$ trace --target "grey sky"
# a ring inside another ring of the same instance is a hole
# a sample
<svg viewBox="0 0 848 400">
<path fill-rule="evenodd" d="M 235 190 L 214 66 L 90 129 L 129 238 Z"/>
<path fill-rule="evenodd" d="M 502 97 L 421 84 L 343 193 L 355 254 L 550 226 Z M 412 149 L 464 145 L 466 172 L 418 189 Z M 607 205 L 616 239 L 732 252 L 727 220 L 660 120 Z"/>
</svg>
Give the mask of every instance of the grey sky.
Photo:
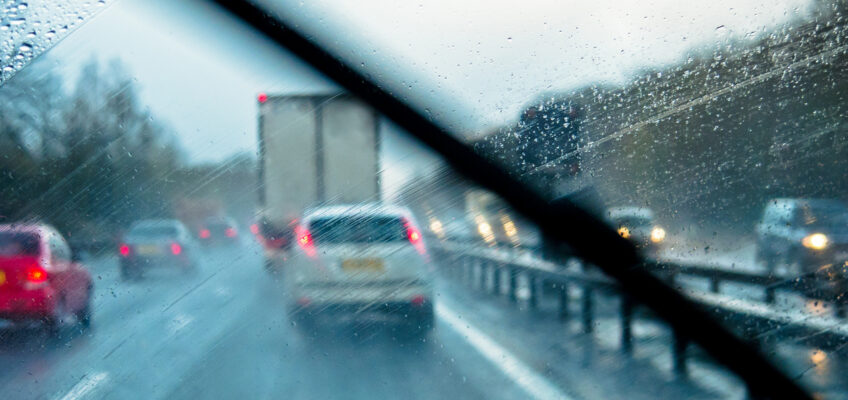
<svg viewBox="0 0 848 400">
<path fill-rule="evenodd" d="M 678 0 L 566 2 L 559 0 L 512 2 L 438 0 L 419 3 L 382 0 L 298 2 L 293 1 L 270 1 L 275 9 L 289 16 L 374 75 L 404 95 L 455 122 L 460 130 L 478 130 L 514 119 L 522 105 L 541 92 L 570 89 L 592 82 L 624 82 L 640 69 L 673 63 L 700 49 L 758 37 L 770 27 L 804 14 L 809 0 L 758 0 L 739 2 L 724 0 L 682 2 Z M 220 160 L 237 151 L 256 151 L 256 93 L 302 93 L 333 90 L 332 86 L 295 59 L 202 1 L 118 0 L 55 47 L 49 54 L 63 74 L 73 79 L 81 64 L 95 56 L 102 60 L 120 58 L 138 82 L 143 102 L 177 133 L 192 162 Z M 398 179 L 411 174 L 415 167 L 400 168 L 403 158 L 414 149 L 407 141 L 395 141 L 386 161 Z"/>
</svg>

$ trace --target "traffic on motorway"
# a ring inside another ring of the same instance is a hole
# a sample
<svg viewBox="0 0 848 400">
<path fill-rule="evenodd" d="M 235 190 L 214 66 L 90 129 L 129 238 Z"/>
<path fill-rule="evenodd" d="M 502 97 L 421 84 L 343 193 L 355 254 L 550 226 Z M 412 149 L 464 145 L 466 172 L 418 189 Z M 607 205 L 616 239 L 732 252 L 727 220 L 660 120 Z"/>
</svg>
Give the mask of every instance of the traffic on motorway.
<svg viewBox="0 0 848 400">
<path fill-rule="evenodd" d="M 0 361 L 0 399 L 216 398 L 757 399 L 848 398 L 848 169 L 848 6 L 841 0 L 801 0 L 632 4 L 613 0 L 573 6 L 535 0 L 525 5 L 472 2 L 413 4 L 269 1 L 106 0 L 98 2 L 9 2 L 0 9 Z"/>
</svg>

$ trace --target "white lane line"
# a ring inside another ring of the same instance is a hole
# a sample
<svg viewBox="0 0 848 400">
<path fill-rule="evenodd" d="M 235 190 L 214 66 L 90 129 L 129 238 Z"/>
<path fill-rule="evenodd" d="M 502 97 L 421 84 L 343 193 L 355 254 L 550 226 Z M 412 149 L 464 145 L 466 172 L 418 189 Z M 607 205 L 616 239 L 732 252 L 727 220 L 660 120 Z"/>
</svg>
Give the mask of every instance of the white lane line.
<svg viewBox="0 0 848 400">
<path fill-rule="evenodd" d="M 464 320 L 447 306 L 437 302 L 435 306 L 438 317 L 461 336 L 484 357 L 533 398 L 538 399 L 572 399 L 549 381 L 524 363 L 481 331 L 471 325 L 468 321 Z"/>
<path fill-rule="evenodd" d="M 107 372 L 97 373 L 88 375 L 77 383 L 70 391 L 63 396 L 60 400 L 77 400 L 82 398 L 93 390 L 99 385 L 107 381 L 109 376 Z"/>
<path fill-rule="evenodd" d="M 172 335 L 177 333 L 188 325 L 194 320 L 193 317 L 183 314 L 178 314 L 170 321 L 169 326 L 169 330 Z"/>
</svg>

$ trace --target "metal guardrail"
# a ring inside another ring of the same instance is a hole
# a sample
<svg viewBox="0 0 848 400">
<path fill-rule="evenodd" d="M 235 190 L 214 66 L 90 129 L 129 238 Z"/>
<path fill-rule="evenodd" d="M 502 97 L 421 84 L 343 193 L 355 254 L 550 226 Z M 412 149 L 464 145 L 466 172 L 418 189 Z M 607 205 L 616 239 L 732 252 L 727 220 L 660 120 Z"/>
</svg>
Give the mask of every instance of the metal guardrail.
<svg viewBox="0 0 848 400">
<path fill-rule="evenodd" d="M 482 248 L 465 244 L 442 243 L 432 247 L 445 275 L 464 282 L 475 288 L 499 295 L 505 295 L 511 302 L 518 302 L 519 276 L 524 276 L 528 281 L 527 307 L 537 308 L 545 291 L 550 291 L 558 298 L 557 317 L 564 322 L 569 319 L 570 290 L 575 286 L 582 288 L 579 298 L 579 317 L 583 333 L 590 334 L 594 331 L 595 311 L 595 295 L 619 296 L 620 350 L 628 356 L 634 352 L 633 322 L 637 303 L 618 289 L 618 284 L 590 268 L 582 266 L 578 272 L 538 258 L 526 252 L 509 252 L 494 248 Z M 799 310 L 791 311 L 776 310 L 773 306 L 776 289 L 794 290 L 796 281 L 785 278 L 735 271 L 700 265 L 689 265 L 655 261 L 646 263 L 645 267 L 656 272 L 671 282 L 683 275 L 710 279 L 710 292 L 689 292 L 688 296 L 722 320 L 728 321 L 738 334 L 762 348 L 769 347 L 778 332 L 781 340 L 795 339 L 800 343 L 826 348 L 840 346 L 848 340 L 848 327 L 842 318 L 810 315 Z M 722 282 L 732 282 L 764 287 L 766 293 L 765 300 L 761 302 L 732 298 L 718 293 Z M 674 374 L 679 377 L 687 377 L 687 351 L 689 339 L 672 330 L 671 354 Z"/>
</svg>

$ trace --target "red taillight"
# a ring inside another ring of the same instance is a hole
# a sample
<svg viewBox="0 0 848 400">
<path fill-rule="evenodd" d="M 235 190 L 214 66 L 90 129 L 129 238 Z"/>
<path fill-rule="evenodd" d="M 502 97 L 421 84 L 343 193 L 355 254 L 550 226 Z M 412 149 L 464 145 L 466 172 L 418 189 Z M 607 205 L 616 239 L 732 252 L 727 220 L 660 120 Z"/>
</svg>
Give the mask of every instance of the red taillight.
<svg viewBox="0 0 848 400">
<path fill-rule="evenodd" d="M 182 247 L 180 244 L 176 243 L 172 243 L 170 246 L 170 247 L 172 254 L 176 255 L 180 255 L 182 252 Z"/>
<path fill-rule="evenodd" d="M 260 104 L 264 104 L 267 101 L 268 97 L 266 93 L 259 93 L 257 97 L 257 99 Z"/>
<path fill-rule="evenodd" d="M 421 306 L 425 304 L 426 302 L 426 297 L 422 295 L 415 295 L 411 300 L 411 304 L 414 306 Z"/>
<path fill-rule="evenodd" d="M 313 241 L 311 234 L 308 229 L 300 225 L 297 225 L 294 230 L 297 243 L 306 253 L 310 258 L 316 254 Z"/>
<path fill-rule="evenodd" d="M 121 256 L 126 257 L 130 255 L 131 251 L 130 246 L 126 244 L 122 244 L 119 248 L 119 252 Z"/>
<path fill-rule="evenodd" d="M 403 223 L 406 229 L 407 237 L 409 241 L 416 249 L 420 254 L 424 254 L 426 251 L 424 248 L 422 240 L 422 236 L 419 230 L 413 225 L 411 221 L 404 219 Z"/>
<path fill-rule="evenodd" d="M 47 281 L 48 275 L 46 270 L 39 266 L 31 266 L 26 269 L 25 274 L 25 278 L 27 282 L 32 283 L 41 283 Z"/>
<path fill-rule="evenodd" d="M 199 234 L 200 238 L 205 239 L 209 238 L 211 234 L 211 232 L 207 229 L 202 229 Z"/>
<path fill-rule="evenodd" d="M 236 236 L 237 233 L 235 229 L 231 227 L 227 227 L 229 228 L 226 228 L 225 233 L 226 236 L 231 238 Z"/>
<path fill-rule="evenodd" d="M 409 226 L 408 228 L 407 226 L 407 235 L 410 242 L 414 244 L 418 243 L 421 239 L 421 235 L 419 231 L 413 227 Z"/>
<path fill-rule="evenodd" d="M 254 224 L 250 225 L 250 232 L 255 235 L 259 234 L 260 231 L 259 228 L 258 224 Z"/>
</svg>

